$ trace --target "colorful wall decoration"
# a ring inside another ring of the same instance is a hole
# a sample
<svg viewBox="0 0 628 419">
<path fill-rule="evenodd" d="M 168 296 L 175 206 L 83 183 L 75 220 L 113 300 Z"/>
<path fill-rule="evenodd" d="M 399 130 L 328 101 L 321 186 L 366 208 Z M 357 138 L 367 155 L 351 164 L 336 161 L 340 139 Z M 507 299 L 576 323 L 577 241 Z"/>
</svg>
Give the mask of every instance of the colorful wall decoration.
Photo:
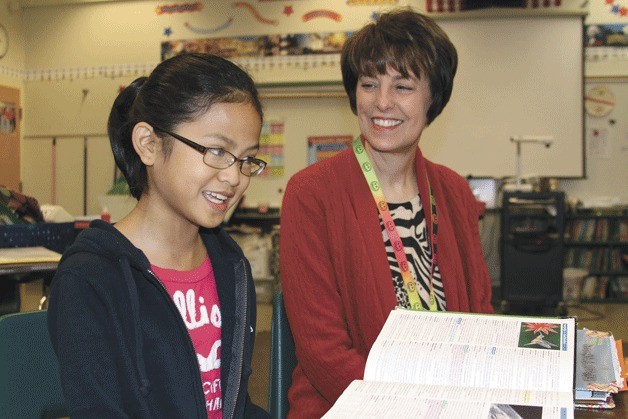
<svg viewBox="0 0 628 419">
<path fill-rule="evenodd" d="M 628 66 L 628 24 L 619 24 L 598 24 L 586 25 L 584 29 L 584 36 L 585 58 L 586 62 L 625 62 Z M 624 73 L 628 74 L 628 70 Z"/>
<path fill-rule="evenodd" d="M 215 54 L 231 60 L 237 63 L 254 76 L 257 81 L 262 83 L 267 82 L 277 81 L 276 71 L 281 70 L 285 76 L 281 79 L 285 82 L 297 82 L 311 78 L 315 81 L 330 81 L 323 79 L 339 79 L 339 73 L 337 69 L 339 67 L 340 51 L 351 32 L 317 32 L 313 33 L 290 33 L 254 36 L 248 36 L 175 40 L 169 40 L 161 42 L 161 59 L 163 60 L 179 54 L 191 52 L 203 52 Z M 311 69 L 316 69 L 316 72 L 303 73 Z"/>
<path fill-rule="evenodd" d="M 261 173 L 259 177 L 266 178 L 276 178 L 284 176 L 285 168 L 284 163 L 285 125 L 284 121 L 267 121 L 263 123 L 260 138 L 260 148 L 256 156 L 268 163 L 267 168 Z"/>
<path fill-rule="evenodd" d="M 187 13 L 200 12 L 203 8 L 203 4 L 200 2 L 192 2 L 188 3 L 172 4 L 162 5 L 158 6 L 155 11 L 158 15 L 164 14 Z"/>
<path fill-rule="evenodd" d="M 601 0 L 599 1 L 604 1 L 606 5 L 610 6 L 610 12 L 617 15 L 624 17 L 628 16 L 628 3 L 625 2 L 625 0 Z"/>
<path fill-rule="evenodd" d="M 238 58 L 292 56 L 315 54 L 339 54 L 348 36 L 347 32 L 329 33 L 278 34 L 257 36 L 245 36 L 225 38 L 210 38 L 183 40 L 169 40 L 161 43 L 161 56 L 163 60 L 182 53 L 195 52 L 203 52 L 215 54 L 229 59 Z"/>
<path fill-rule="evenodd" d="M 350 147 L 353 137 L 349 135 L 336 135 L 332 136 L 312 136 L 308 137 L 307 162 L 308 165 L 312 164 L 330 157 Z"/>
<path fill-rule="evenodd" d="M 562 0 L 426 0 L 425 9 L 428 13 L 460 12 L 496 8 L 509 8 L 534 9 L 558 7 L 562 6 Z"/>
<path fill-rule="evenodd" d="M 16 128 L 16 110 L 15 103 L 5 102 L 0 102 L 0 134 L 9 134 L 15 132 Z"/>
</svg>

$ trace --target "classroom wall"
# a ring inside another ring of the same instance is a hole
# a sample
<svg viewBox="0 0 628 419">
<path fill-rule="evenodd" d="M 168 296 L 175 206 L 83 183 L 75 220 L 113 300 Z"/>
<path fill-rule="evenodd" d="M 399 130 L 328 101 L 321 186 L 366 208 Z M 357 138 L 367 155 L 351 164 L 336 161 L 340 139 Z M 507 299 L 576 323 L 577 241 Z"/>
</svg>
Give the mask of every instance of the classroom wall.
<svg viewBox="0 0 628 419">
<path fill-rule="evenodd" d="M 605 206 L 621 204 L 628 204 L 628 145 L 628 77 L 617 80 L 610 79 L 592 79 L 585 84 L 585 93 L 601 86 L 610 90 L 615 97 L 615 104 L 611 112 L 607 115 L 598 117 L 589 115 L 585 117 L 586 165 L 586 179 L 577 179 L 561 180 L 560 185 L 572 202 L 580 201 L 582 205 L 589 207 Z"/>
<path fill-rule="evenodd" d="M 19 56 L 13 57 L 10 66 L 24 70 L 27 81 L 13 80 L 24 88 L 24 110 L 22 168 L 25 192 L 38 198 L 41 203 L 54 201 L 74 215 L 99 213 L 97 197 L 109 189 L 113 179 L 113 162 L 104 133 L 107 115 L 118 90 L 139 75 L 145 74 L 160 61 L 160 42 L 165 39 L 164 30 L 169 26 L 176 32 L 170 37 L 176 39 L 186 22 L 205 28 L 214 27 L 224 21 L 226 16 L 236 16 L 240 25 L 246 25 L 248 34 L 275 33 L 276 28 L 261 25 L 246 9 L 236 9 L 230 2 L 214 1 L 202 2 L 205 7 L 202 13 L 155 16 L 155 8 L 166 3 L 151 1 L 125 1 L 113 3 L 70 4 L 45 7 L 29 7 L 9 13 L 8 21 L 17 26 L 24 47 Z M 314 135 L 337 134 L 357 135 L 357 125 L 344 97 L 318 99 L 264 99 L 267 119 L 295 120 Z M 567 192 L 581 198 L 590 199 L 603 195 L 619 195 L 621 200 L 628 203 L 624 183 L 626 176 L 626 153 L 613 152 L 605 161 L 587 160 L 587 178 L 562 182 Z M 285 163 L 286 177 L 276 179 L 254 179 L 247 194 L 247 205 L 254 206 L 263 203 L 278 206 L 285 183 L 291 174 L 305 166 L 306 145 L 303 139 L 296 141 L 292 126 L 286 125 Z M 370 20 L 373 11 L 387 8 L 366 6 L 348 8 L 343 2 L 342 8 L 346 26 L 358 27 Z M 289 3 L 294 9 L 297 17 L 306 5 L 309 9 L 324 8 L 328 2 L 311 0 L 307 2 L 268 2 L 265 6 L 272 16 L 282 16 L 282 9 Z M 320 19 L 309 22 L 295 21 L 294 32 L 317 32 L 338 30 L 332 19 Z M 616 138 L 625 138 L 626 130 L 619 103 L 626 103 L 628 98 L 623 90 L 617 89 L 617 106 L 613 128 Z M 599 1 L 590 0 L 588 8 L 601 21 L 622 20 Z M 332 119 L 318 121 L 308 112 L 298 112 L 306 102 L 308 106 L 337 109 Z M 52 136 L 56 136 L 56 186 L 52 185 Z M 219 37 L 240 35 L 235 25 L 220 32 Z M 274 72 L 267 70 L 253 75 L 268 82 Z M 84 159 L 87 160 L 87 198 L 84 205 Z M 55 69 L 65 69 L 69 76 L 63 80 L 55 79 Z M 87 74 L 67 72 L 69 68 L 91 68 L 95 69 Z M 398 1 L 398 5 L 411 4 L 420 9 L 425 3 L 421 1 Z M 565 0 L 565 8 L 578 6 L 584 2 Z M 44 70 L 53 73 L 38 79 Z M 29 80 L 29 71 L 38 74 Z M 330 66 L 324 71 L 336 71 Z M 36 0 L 25 2 L 35 4 Z"/>
<path fill-rule="evenodd" d="M 246 8 L 237 8 L 229 2 L 215 1 L 203 2 L 204 8 L 200 13 L 156 15 L 155 10 L 162 2 L 126 2 L 27 8 L 22 11 L 28 47 L 26 67 L 42 75 L 26 82 L 25 95 L 31 99 L 25 121 L 23 170 L 25 191 L 37 197 L 42 202 L 53 202 L 62 205 L 70 214 L 79 215 L 84 213 L 83 190 L 87 189 L 86 212 L 91 215 L 101 212 L 96 198 L 110 189 L 114 169 L 113 160 L 107 150 L 108 142 L 105 136 L 106 119 L 111 105 L 120 88 L 139 76 L 147 74 L 160 60 L 160 42 L 169 39 L 182 39 L 209 36 L 192 34 L 185 27 L 186 22 L 199 28 L 220 25 L 229 16 L 233 16 L 237 23 L 219 32 L 221 37 L 241 35 L 243 26 L 247 28 L 246 34 L 275 33 L 279 30 L 273 25 L 261 25 Z M 256 206 L 263 201 L 274 206 L 279 205 L 288 176 L 305 166 L 305 144 L 294 141 L 294 124 L 286 131 L 286 176 L 278 179 L 255 179 L 247 194 L 246 205 Z M 311 109 L 338 108 L 335 124 L 318 119 L 319 127 L 312 127 L 312 133 L 318 135 L 342 131 L 354 136 L 357 132 L 354 119 L 344 99 L 307 101 Z M 317 121 L 307 117 L 308 110 L 299 115 L 300 102 L 293 100 L 287 106 L 279 100 L 264 100 L 267 119 L 290 119 L 300 127 Z M 294 29 L 282 28 L 286 32 L 334 31 L 338 28 L 330 18 L 306 22 L 296 19 Z M 361 26 L 370 19 L 373 7 L 361 7 L 343 15 L 345 25 Z M 94 73 L 59 80 L 55 70 L 65 71 L 73 67 L 94 67 Z M 297 80 L 305 74 L 306 78 L 318 69 L 285 71 L 281 82 Z M 267 16 L 280 16 L 286 3 L 275 2 L 264 5 Z M 273 72 L 267 69 L 250 70 L 257 82 L 271 82 Z M 51 136 L 56 137 L 56 172 L 50 162 L 53 154 Z M 85 141 L 88 145 L 86 189 L 83 166 Z M 328 69 L 328 78 L 337 78 L 337 68 Z M 325 5 L 324 1 L 313 1 L 306 6 Z M 296 2 L 293 6 L 297 14 L 304 6 Z M 174 31 L 171 37 L 164 36 L 165 27 Z M 129 69 L 121 68 L 129 63 Z"/>
<path fill-rule="evenodd" d="M 608 205 L 621 203 L 628 204 L 628 188 L 625 183 L 628 178 L 628 59 L 626 51 L 623 58 L 613 58 L 585 61 L 585 96 L 595 88 L 604 87 L 614 96 L 614 104 L 609 114 L 602 116 L 585 115 L 585 139 L 586 175 L 585 179 L 561 180 L 561 187 L 572 200 L 578 199 L 586 206 Z M 628 7 L 625 1 L 590 0 L 589 5 L 589 14 L 585 22 L 587 25 L 602 24 L 628 24 L 628 15 L 622 15 L 621 7 Z M 624 46 L 623 51 L 628 50 L 628 46 Z"/>
</svg>

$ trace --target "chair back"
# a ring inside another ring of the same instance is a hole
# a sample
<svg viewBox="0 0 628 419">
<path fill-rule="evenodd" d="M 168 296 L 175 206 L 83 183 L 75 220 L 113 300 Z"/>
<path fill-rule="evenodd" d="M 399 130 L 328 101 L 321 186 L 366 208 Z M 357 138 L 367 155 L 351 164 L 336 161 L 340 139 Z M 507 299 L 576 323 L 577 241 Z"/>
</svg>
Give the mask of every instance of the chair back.
<svg viewBox="0 0 628 419">
<path fill-rule="evenodd" d="M 270 378 L 269 399 L 268 403 L 270 416 L 274 419 L 281 419 L 286 418 L 289 408 L 287 393 L 290 386 L 292 373 L 297 363 L 293 338 L 285 311 L 282 292 L 280 291 L 274 296 L 273 303 L 273 312 L 271 324 L 270 374 Z"/>
<path fill-rule="evenodd" d="M 0 416 L 8 418 L 50 418 L 67 417 L 67 405 L 62 392 L 58 361 L 52 347 L 47 327 L 47 310 L 9 314 L 0 317 Z"/>
</svg>

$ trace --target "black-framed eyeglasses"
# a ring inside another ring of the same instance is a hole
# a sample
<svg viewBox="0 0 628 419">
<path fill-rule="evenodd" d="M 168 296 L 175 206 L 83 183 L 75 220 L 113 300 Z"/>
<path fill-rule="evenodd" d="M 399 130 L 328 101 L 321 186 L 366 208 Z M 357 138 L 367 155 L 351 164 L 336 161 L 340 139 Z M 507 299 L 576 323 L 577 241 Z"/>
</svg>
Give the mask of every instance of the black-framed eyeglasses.
<svg viewBox="0 0 628 419">
<path fill-rule="evenodd" d="M 249 177 L 257 176 L 263 171 L 267 164 L 264 160 L 248 156 L 243 158 L 239 158 L 223 148 L 207 147 L 203 146 L 180 135 L 153 126 L 153 129 L 168 135 L 178 140 L 200 152 L 203 156 L 203 162 L 208 166 L 217 169 L 226 169 L 238 161 L 239 167 L 241 173 Z"/>
</svg>

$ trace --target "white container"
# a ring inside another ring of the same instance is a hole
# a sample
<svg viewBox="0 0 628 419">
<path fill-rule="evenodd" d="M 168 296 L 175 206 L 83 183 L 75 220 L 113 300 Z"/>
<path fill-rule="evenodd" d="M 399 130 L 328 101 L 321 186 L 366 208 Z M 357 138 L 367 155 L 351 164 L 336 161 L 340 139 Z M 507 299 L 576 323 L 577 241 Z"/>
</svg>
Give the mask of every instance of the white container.
<svg viewBox="0 0 628 419">
<path fill-rule="evenodd" d="M 580 299 L 582 289 L 584 280 L 589 274 L 588 270 L 580 268 L 567 267 L 563 271 L 563 301 L 576 301 Z"/>
</svg>

